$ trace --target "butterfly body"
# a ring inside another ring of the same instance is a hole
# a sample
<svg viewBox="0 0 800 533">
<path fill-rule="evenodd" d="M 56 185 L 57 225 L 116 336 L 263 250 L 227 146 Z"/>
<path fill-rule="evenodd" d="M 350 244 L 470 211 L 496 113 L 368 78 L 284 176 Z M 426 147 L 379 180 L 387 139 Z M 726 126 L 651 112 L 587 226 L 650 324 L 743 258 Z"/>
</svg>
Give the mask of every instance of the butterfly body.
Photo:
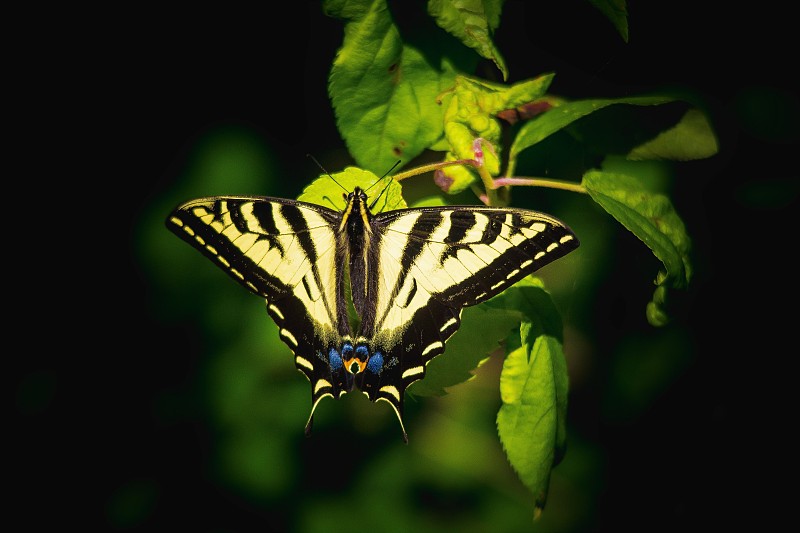
<svg viewBox="0 0 800 533">
<path fill-rule="evenodd" d="M 265 197 L 211 197 L 194 200 L 177 207 L 166 221 L 170 229 L 203 253 L 250 291 L 266 299 L 268 312 L 278 326 L 280 337 L 294 353 L 296 367 L 311 381 L 312 407 L 306 430 L 310 431 L 314 410 L 323 397 L 337 398 L 357 387 L 373 401 L 384 400 L 392 406 L 402 426 L 403 398 L 407 386 L 424 377 L 426 364 L 444 351 L 446 341 L 459 327 L 462 308 L 483 302 L 544 265 L 578 247 L 578 241 L 569 228 L 555 218 L 534 211 L 474 206 L 429 207 L 373 213 L 363 190 L 356 186 L 345 198 L 346 206 L 342 211 L 300 201 Z M 352 325 L 347 308 L 351 303 L 358 318 Z"/>
</svg>

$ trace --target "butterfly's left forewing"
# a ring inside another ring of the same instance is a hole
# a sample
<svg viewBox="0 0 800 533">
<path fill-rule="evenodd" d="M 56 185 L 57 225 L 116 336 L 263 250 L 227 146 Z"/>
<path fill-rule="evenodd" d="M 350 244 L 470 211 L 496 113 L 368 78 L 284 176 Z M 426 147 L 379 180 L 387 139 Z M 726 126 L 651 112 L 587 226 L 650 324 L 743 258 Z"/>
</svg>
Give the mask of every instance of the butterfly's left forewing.
<svg viewBox="0 0 800 533">
<path fill-rule="evenodd" d="M 268 312 L 278 326 L 281 338 L 294 353 L 296 366 L 312 382 L 312 403 L 315 407 L 321 398 L 329 395 L 337 398 L 352 387 L 352 380 L 341 367 L 331 367 L 327 352 L 329 347 L 340 346 L 342 338 L 351 335 L 343 302 L 343 259 L 341 250 L 337 249 L 336 228 L 341 217 L 339 213 L 323 207 L 285 199 L 261 197 L 211 197 L 191 201 L 178 207 L 167 220 L 167 225 L 173 232 L 206 255 L 233 278 L 252 292 L 266 299 Z"/>
</svg>

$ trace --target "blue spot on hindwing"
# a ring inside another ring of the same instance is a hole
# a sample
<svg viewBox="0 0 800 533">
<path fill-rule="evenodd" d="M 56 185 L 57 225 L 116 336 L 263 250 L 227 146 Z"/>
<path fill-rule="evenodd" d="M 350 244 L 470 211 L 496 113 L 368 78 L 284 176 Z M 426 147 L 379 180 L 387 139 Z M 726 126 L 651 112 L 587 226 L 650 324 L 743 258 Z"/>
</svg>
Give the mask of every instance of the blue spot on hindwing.
<svg viewBox="0 0 800 533">
<path fill-rule="evenodd" d="M 370 357 L 366 367 L 368 371 L 376 375 L 380 373 L 383 367 L 384 361 L 382 354 L 379 352 L 375 352 L 375 354 Z"/>
<path fill-rule="evenodd" d="M 343 362 L 342 357 L 338 351 L 334 348 L 330 348 L 328 356 L 328 360 L 330 368 L 333 371 L 339 370 L 343 366 Z"/>
<path fill-rule="evenodd" d="M 354 349 L 352 344 L 349 342 L 345 342 L 342 346 L 342 354 L 343 358 L 347 358 L 349 359 Z"/>
<path fill-rule="evenodd" d="M 367 347 L 368 346 L 362 345 L 358 345 L 355 350 L 356 356 L 359 360 L 364 361 L 368 359 L 369 357 L 369 351 Z"/>
</svg>

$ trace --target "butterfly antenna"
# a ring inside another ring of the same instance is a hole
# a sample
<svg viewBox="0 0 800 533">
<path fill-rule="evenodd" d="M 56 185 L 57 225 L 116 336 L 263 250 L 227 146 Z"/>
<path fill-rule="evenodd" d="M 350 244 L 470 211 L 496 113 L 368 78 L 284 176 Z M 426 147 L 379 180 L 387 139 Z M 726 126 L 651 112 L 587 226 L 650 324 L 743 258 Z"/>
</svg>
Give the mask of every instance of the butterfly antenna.
<svg viewBox="0 0 800 533">
<path fill-rule="evenodd" d="M 318 167 L 335 183 L 347 193 L 349 192 L 348 189 L 343 186 L 324 168 L 314 156 L 310 154 L 306 154 L 306 156 L 313 160 Z"/>
<path fill-rule="evenodd" d="M 364 192 L 368 192 L 372 187 L 379 183 L 391 173 L 401 162 L 401 160 L 397 160 L 393 166 L 380 178 L 368 188 Z M 387 191 L 393 180 L 391 178 L 387 184 L 376 197 L 370 205 L 368 209 L 372 210 L 379 200 L 383 194 Z"/>
</svg>

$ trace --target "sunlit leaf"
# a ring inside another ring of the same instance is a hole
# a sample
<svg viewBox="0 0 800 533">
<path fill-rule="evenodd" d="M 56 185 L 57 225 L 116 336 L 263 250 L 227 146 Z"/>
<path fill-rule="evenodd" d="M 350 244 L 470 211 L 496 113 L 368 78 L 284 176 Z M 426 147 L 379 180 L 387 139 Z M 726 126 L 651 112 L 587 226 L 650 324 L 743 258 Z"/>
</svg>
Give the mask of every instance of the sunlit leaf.
<svg viewBox="0 0 800 533">
<path fill-rule="evenodd" d="M 363 190 L 367 190 L 375 196 L 369 196 L 370 205 L 380 194 L 378 201 L 372 209 L 373 213 L 406 208 L 407 206 L 402 196 L 402 186 L 393 179 L 385 178 L 383 180 L 371 172 L 355 167 L 347 167 L 341 172 L 333 173 L 331 177 L 324 174 L 308 185 L 298 197 L 298 200 L 325 206 L 336 210 L 343 211 L 346 204 L 345 195 L 352 191 L 357 186 Z"/>
<path fill-rule="evenodd" d="M 329 0 L 324 3 L 326 14 L 346 20 L 344 41 L 336 56 L 329 78 L 329 91 L 336 117 L 337 126 L 358 165 L 381 173 L 392 167 L 396 161 L 407 162 L 441 137 L 443 124 L 443 107 L 436 102 L 437 95 L 454 84 L 455 73 L 446 60 L 440 65 L 430 65 L 419 51 L 403 42 L 389 12 L 385 0 L 359 1 Z"/>
<path fill-rule="evenodd" d="M 663 264 L 666 271 L 659 272 L 655 284 L 671 288 L 686 288 L 691 278 L 692 269 L 689 255 L 691 244 L 683 222 L 675 210 L 670 200 L 664 195 L 651 192 L 644 188 L 636 178 L 623 174 L 594 171 L 589 171 L 583 177 L 582 184 L 592 198 L 625 227 L 646 244 Z M 667 317 L 662 314 L 665 293 L 656 291 L 648 312 L 648 318 L 653 325 L 663 325 Z"/>
<path fill-rule="evenodd" d="M 507 290 L 495 304 L 512 306 L 524 315 L 518 335 L 511 335 L 506 343 L 508 352 L 500 378 L 500 389 L 502 404 L 497 416 L 498 433 L 510 463 L 523 482 L 533 492 L 537 517 L 546 502 L 551 469 L 563 458 L 566 440 L 566 420 L 568 381 L 567 370 L 561 342 L 562 330 L 560 315 L 538 279 L 529 278 Z"/>
</svg>

